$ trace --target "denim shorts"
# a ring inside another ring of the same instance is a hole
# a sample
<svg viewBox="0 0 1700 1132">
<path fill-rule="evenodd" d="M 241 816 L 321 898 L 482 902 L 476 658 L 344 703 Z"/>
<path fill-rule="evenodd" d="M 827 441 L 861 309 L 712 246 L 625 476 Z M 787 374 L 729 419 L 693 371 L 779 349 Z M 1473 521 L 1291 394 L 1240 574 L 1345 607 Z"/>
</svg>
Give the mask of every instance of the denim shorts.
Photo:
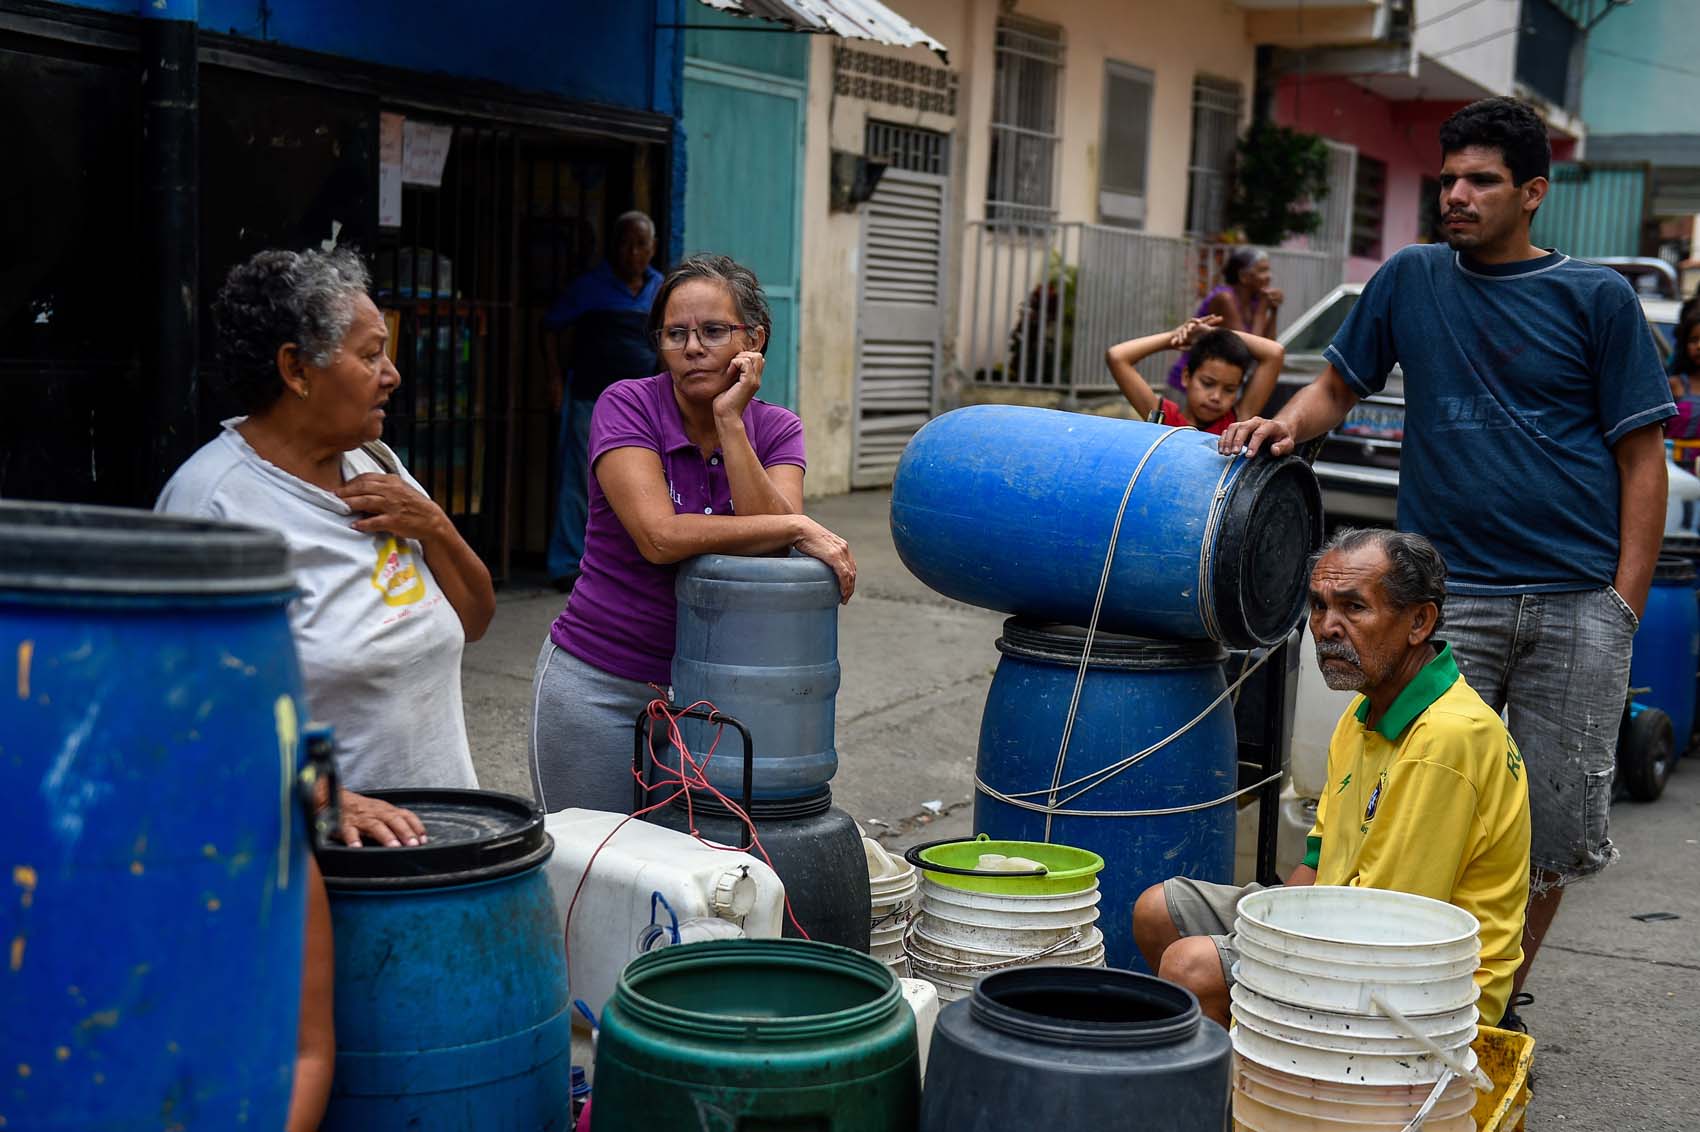
<svg viewBox="0 0 1700 1132">
<path fill-rule="evenodd" d="M 1506 712 L 1507 724 L 1527 766 L 1531 816 L 1531 867 L 1556 877 L 1558 885 L 1596 873 L 1618 857 L 1607 831 L 1618 734 L 1627 693 L 1632 639 L 1640 621 L 1614 588 L 1607 586 L 1579 591 L 1486 596 L 1454 594 L 1447 596 L 1440 637 L 1449 642 L 1464 678 L 1492 709 Z"/>
</svg>

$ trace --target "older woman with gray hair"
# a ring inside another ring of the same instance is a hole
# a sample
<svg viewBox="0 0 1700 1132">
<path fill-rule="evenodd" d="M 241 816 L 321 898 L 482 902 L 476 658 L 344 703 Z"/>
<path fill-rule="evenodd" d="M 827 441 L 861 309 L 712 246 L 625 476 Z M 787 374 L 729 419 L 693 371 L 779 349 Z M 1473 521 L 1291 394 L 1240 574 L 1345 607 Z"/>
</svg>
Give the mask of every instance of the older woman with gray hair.
<svg viewBox="0 0 1700 1132">
<path fill-rule="evenodd" d="M 674 566 L 684 559 L 707 553 L 759 555 L 794 549 L 822 560 L 836 572 L 846 602 L 855 588 L 855 562 L 845 541 L 801 513 L 805 462 L 801 421 L 794 413 L 757 398 L 772 324 L 768 304 L 753 271 L 723 256 L 701 255 L 686 259 L 665 278 L 651 308 L 649 328 L 666 370 L 653 376 L 616 382 L 600 396 L 593 413 L 589 440 L 590 510 L 580 577 L 542 647 L 534 679 L 535 706 L 531 744 L 534 785 L 546 811 L 570 806 L 624 812 L 631 806 L 632 724 L 644 704 L 667 692 L 675 641 Z"/>
<path fill-rule="evenodd" d="M 1228 256 L 1222 268 L 1223 282 L 1205 295 L 1195 313 L 1196 318 L 1219 317 L 1219 328 L 1275 339 L 1278 310 L 1284 299 L 1283 291 L 1272 286 L 1270 260 L 1267 251 L 1248 245 L 1236 247 Z M 1169 373 L 1169 384 L 1178 389 L 1184 389 L 1185 356 L 1174 362 Z"/>
<path fill-rule="evenodd" d="M 369 274 L 356 254 L 341 251 L 260 251 L 230 272 L 213 309 L 224 364 L 219 376 L 245 415 L 223 421 L 221 431 L 178 469 L 159 496 L 155 510 L 271 527 L 286 537 L 299 592 L 290 612 L 311 717 L 334 725 L 342 783 L 343 841 L 414 844 L 425 832 L 413 815 L 356 792 L 382 787 L 476 787 L 464 723 L 459 665 L 464 644 L 483 635 L 495 608 L 490 574 L 447 517 L 381 440 L 386 405 L 402 379 L 385 351 L 389 331 L 368 293 Z"/>
</svg>

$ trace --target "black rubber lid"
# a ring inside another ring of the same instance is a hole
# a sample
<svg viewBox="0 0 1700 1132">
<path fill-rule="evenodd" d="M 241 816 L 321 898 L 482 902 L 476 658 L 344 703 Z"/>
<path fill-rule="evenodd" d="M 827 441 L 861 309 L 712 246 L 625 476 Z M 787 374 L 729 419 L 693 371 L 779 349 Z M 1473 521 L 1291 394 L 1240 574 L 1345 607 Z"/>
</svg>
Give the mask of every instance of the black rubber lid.
<svg viewBox="0 0 1700 1132">
<path fill-rule="evenodd" d="M 833 801 L 830 787 L 823 785 L 818 790 L 800 796 L 784 798 L 753 798 L 748 811 L 755 821 L 780 821 L 797 820 L 829 812 Z M 674 809 L 691 811 L 712 819 L 731 819 L 740 821 L 727 806 L 707 790 L 691 789 L 688 797 L 682 793 L 671 803 Z M 743 801 L 733 792 L 721 791 L 725 796 L 741 806 Z"/>
<path fill-rule="evenodd" d="M 425 825 L 428 843 L 415 847 L 400 847 L 323 845 L 318 851 L 318 860 L 327 886 L 334 889 L 400 889 L 442 887 L 491 880 L 527 870 L 547 860 L 552 851 L 553 841 L 544 831 L 544 812 L 528 799 L 490 791 L 442 789 L 403 789 L 365 792 L 370 796 L 413 811 Z"/>
<path fill-rule="evenodd" d="M 1187 1040 L 1199 1030 L 1202 1015 L 1195 996 L 1187 989 L 1154 977 L 1116 969 L 1086 967 L 1038 966 L 995 972 L 982 978 L 971 993 L 970 1014 L 987 1027 L 1021 1038 L 1076 1047 L 1134 1048 L 1173 1044 Z"/>
<path fill-rule="evenodd" d="M 1280 642 L 1301 617 L 1308 590 L 1308 560 L 1322 545 L 1324 530 L 1320 488 L 1311 467 L 1295 456 L 1278 459 L 1259 458 L 1248 461 L 1233 479 L 1218 527 L 1211 598 L 1222 642 L 1236 649 L 1270 645 Z"/>
<path fill-rule="evenodd" d="M 1667 534 L 1663 536 L 1661 554 L 1694 559 L 1700 558 L 1700 534 Z"/>
<path fill-rule="evenodd" d="M 1657 560 L 1653 576 L 1654 581 L 1691 582 L 1696 578 L 1696 562 L 1688 558 L 1662 554 Z"/>
<path fill-rule="evenodd" d="M 1227 657 L 1220 644 L 1207 640 L 1159 640 L 1099 631 L 1093 637 L 1090 667 L 1129 670 L 1155 670 L 1218 665 Z M 1039 622 L 1013 617 L 1004 622 L 1003 635 L 995 644 L 1001 653 L 1024 659 L 1078 667 L 1085 644 L 1086 630 L 1072 625 Z"/>
<path fill-rule="evenodd" d="M 284 539 L 277 532 L 239 525 L 128 509 L 48 503 L 0 502 L 0 589 L 130 595 L 169 594 L 223 595 L 285 591 L 294 587 Z"/>
</svg>

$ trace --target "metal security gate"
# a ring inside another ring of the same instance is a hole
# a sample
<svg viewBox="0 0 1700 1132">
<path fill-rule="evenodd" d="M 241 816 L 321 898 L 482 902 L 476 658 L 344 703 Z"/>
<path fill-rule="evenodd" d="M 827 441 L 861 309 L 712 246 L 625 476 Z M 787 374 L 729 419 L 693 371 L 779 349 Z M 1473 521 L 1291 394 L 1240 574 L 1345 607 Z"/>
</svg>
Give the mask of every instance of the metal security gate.
<svg viewBox="0 0 1700 1132">
<path fill-rule="evenodd" d="M 945 242 L 948 177 L 896 167 L 887 169 L 863 211 L 852 474 L 852 487 L 890 485 L 903 448 L 930 416 L 933 407 L 944 305 Z M 927 146 L 903 152 L 926 152 Z"/>
<path fill-rule="evenodd" d="M 1531 239 L 1537 246 L 1553 248 L 1575 257 L 1635 256 L 1641 254 L 1643 229 L 1648 212 L 1648 166 L 1637 163 L 1594 163 L 1554 162 L 1548 194 L 1533 221 Z"/>
</svg>

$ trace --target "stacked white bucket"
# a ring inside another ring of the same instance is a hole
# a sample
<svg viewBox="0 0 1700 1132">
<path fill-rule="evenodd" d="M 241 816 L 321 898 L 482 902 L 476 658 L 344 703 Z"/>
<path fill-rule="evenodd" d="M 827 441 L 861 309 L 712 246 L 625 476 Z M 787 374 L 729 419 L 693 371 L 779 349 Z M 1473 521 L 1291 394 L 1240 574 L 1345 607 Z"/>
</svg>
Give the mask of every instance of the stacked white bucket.
<svg viewBox="0 0 1700 1132">
<path fill-rule="evenodd" d="M 966 997 L 980 978 L 994 971 L 1029 965 L 1105 966 L 1104 936 L 1096 926 L 1100 893 L 1095 881 L 1082 891 L 1057 895 L 1010 895 L 957 888 L 924 873 L 921 880 L 919 913 L 908 936 L 910 962 L 914 975 L 936 985 L 941 1001 L 948 1002 Z M 981 868 L 996 868 L 1002 861 L 981 857 Z"/>
<path fill-rule="evenodd" d="M 1473 1080 L 1482 1080 L 1471 1045 L 1477 1029 L 1475 972 L 1479 961 L 1478 922 L 1469 913 L 1445 903 L 1409 894 L 1361 888 L 1308 886 L 1270 889 L 1248 895 L 1240 901 L 1234 934 L 1240 953 L 1232 996 L 1235 1061 L 1233 1110 L 1235 1132 L 1295 1132 L 1323 1127 L 1354 1132 L 1475 1132 Z"/>
<path fill-rule="evenodd" d="M 863 841 L 869 869 L 871 906 L 870 911 L 870 954 L 902 978 L 910 974 L 905 948 L 905 937 L 913 917 L 919 880 L 916 868 L 899 856 L 893 856 L 875 841 L 864 837 Z"/>
</svg>

